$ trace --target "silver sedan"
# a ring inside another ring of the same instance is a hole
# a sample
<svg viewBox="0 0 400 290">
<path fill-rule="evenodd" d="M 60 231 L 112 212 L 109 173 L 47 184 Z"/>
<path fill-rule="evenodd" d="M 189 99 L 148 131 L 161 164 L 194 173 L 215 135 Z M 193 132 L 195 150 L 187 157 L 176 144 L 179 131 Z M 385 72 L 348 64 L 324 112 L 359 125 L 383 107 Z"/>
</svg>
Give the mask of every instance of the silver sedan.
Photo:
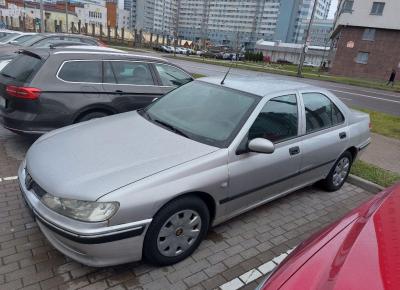
<svg viewBox="0 0 400 290">
<path fill-rule="evenodd" d="M 209 228 L 251 209 L 308 185 L 318 182 L 329 191 L 338 190 L 343 184 L 356 157 L 370 142 L 369 115 L 352 111 L 328 91 L 300 83 L 263 78 L 229 78 L 222 83 L 220 78 L 204 78 L 190 83 L 173 91 L 144 109 L 74 125 L 50 132 L 37 140 L 29 150 L 19 170 L 19 178 L 21 190 L 43 233 L 55 248 L 66 255 L 82 263 L 93 266 L 113 265 L 139 260 L 143 257 L 153 264 L 168 265 L 182 260 L 192 254 L 206 234 Z"/>
</svg>

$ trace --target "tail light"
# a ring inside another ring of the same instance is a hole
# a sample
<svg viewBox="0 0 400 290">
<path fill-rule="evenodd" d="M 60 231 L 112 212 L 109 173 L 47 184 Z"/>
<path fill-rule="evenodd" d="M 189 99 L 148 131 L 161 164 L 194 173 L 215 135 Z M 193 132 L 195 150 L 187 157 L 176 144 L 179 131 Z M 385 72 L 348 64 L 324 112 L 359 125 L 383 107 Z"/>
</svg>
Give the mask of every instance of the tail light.
<svg viewBox="0 0 400 290">
<path fill-rule="evenodd" d="M 98 41 L 100 47 L 106 47 L 108 46 L 104 43 L 100 41 Z"/>
<path fill-rule="evenodd" d="M 369 124 L 369 129 L 372 129 L 372 125 L 370 121 Z"/>
<path fill-rule="evenodd" d="M 19 87 L 11 85 L 7 85 L 6 90 L 7 94 L 13 97 L 23 99 L 32 100 L 36 100 L 40 97 L 41 90 L 37 88 L 27 87 Z"/>
</svg>

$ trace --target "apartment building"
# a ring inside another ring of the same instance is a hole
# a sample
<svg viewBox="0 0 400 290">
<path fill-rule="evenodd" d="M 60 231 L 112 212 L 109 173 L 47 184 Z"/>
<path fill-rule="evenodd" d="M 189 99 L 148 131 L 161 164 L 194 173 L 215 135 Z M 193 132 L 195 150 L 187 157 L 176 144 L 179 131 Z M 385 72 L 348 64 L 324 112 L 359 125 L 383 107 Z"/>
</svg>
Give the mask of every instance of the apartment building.
<svg viewBox="0 0 400 290">
<path fill-rule="evenodd" d="M 172 37 L 176 33 L 181 38 L 197 41 L 207 40 L 213 43 L 234 46 L 253 46 L 258 39 L 273 40 L 279 40 L 290 42 L 302 39 L 304 31 L 303 20 L 310 18 L 314 1 L 318 1 L 315 17 L 319 19 L 326 19 L 329 11 L 331 0 L 119 0 L 123 1 L 125 10 L 131 9 L 135 11 L 135 28 Z"/>
<path fill-rule="evenodd" d="M 341 0 L 336 14 L 335 26 L 332 37 L 331 73 L 341 75 L 356 77 L 362 77 L 378 79 L 387 79 L 393 69 L 400 71 L 400 23 L 398 14 L 400 10 L 400 1 L 396 0 Z"/>
<path fill-rule="evenodd" d="M 280 41 L 290 43 L 304 43 L 304 39 L 308 24 L 311 18 L 314 5 L 316 1 L 316 10 L 314 16 L 314 23 L 319 22 L 317 21 L 327 19 L 331 3 L 331 0 L 280 0 L 281 7 L 277 22 L 277 29 L 273 38 L 276 41 Z"/>
</svg>

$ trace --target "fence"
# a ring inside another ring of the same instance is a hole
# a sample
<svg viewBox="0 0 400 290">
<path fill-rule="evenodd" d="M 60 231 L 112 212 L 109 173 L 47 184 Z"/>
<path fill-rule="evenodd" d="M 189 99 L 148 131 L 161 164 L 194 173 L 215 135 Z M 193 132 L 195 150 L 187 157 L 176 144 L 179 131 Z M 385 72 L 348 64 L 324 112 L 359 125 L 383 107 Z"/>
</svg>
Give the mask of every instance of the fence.
<svg viewBox="0 0 400 290">
<path fill-rule="evenodd" d="M 111 44 L 131 46 L 133 47 L 150 48 L 159 45 L 171 45 L 172 41 L 168 36 L 160 34 L 148 32 L 136 29 L 132 31 L 128 29 L 99 25 L 84 23 L 84 24 L 79 21 L 77 23 L 71 22 L 68 28 L 68 33 L 86 35 L 94 37 Z M 28 32 L 40 32 L 40 22 L 37 18 L 23 17 L 15 17 L 1 16 L 0 21 L 0 25 L 7 29 Z M 56 32 L 60 33 L 67 32 L 64 26 L 60 20 L 49 21 L 45 18 L 44 23 L 45 32 Z M 177 38 L 177 45 L 187 47 L 193 45 L 192 41 L 185 40 Z"/>
</svg>

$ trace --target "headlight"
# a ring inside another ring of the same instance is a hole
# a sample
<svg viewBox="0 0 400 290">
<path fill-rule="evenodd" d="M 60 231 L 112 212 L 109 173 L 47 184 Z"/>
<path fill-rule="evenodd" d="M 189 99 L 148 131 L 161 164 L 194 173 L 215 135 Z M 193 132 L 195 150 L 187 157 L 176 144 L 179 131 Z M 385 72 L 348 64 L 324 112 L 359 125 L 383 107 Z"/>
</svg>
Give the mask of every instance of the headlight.
<svg viewBox="0 0 400 290">
<path fill-rule="evenodd" d="M 41 197 L 42 202 L 49 208 L 58 213 L 65 216 L 78 220 L 86 222 L 99 222 L 107 220 L 113 216 L 119 207 L 119 202 L 100 202 L 86 201 L 70 199 L 55 197 L 47 193 Z"/>
</svg>

